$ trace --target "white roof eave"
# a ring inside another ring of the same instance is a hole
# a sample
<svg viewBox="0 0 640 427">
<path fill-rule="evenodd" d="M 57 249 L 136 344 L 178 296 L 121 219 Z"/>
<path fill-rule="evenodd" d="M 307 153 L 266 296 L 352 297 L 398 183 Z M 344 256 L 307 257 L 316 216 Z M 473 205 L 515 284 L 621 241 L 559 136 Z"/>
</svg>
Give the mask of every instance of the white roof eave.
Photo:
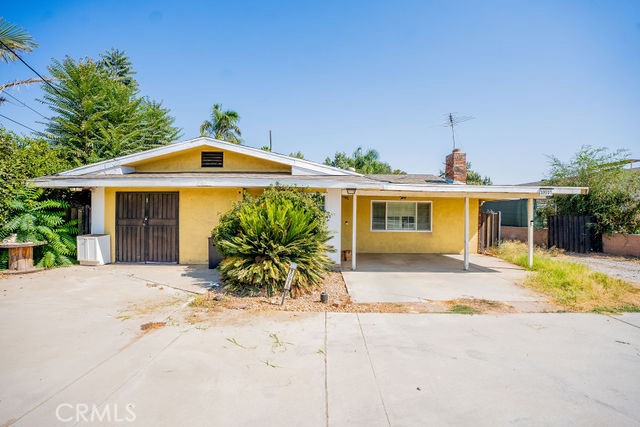
<svg viewBox="0 0 640 427">
<path fill-rule="evenodd" d="M 502 194 L 513 194 L 520 195 L 527 194 L 538 197 L 542 197 L 542 190 L 555 194 L 588 194 L 588 187 L 550 187 L 493 185 L 489 186 L 471 185 L 441 184 L 420 185 L 416 184 L 394 184 L 374 181 L 368 182 L 362 182 L 357 178 L 350 182 L 348 177 L 319 177 L 307 178 L 303 175 L 296 176 L 260 177 L 191 176 L 179 177 L 164 177 L 137 175 L 126 176 L 93 175 L 95 176 L 60 176 L 36 178 L 31 181 L 35 186 L 49 188 L 90 187 L 225 187 L 268 187 L 275 184 L 292 185 L 303 187 L 351 189 L 373 191 L 436 193 L 444 193 L 465 195 Z"/>
</svg>

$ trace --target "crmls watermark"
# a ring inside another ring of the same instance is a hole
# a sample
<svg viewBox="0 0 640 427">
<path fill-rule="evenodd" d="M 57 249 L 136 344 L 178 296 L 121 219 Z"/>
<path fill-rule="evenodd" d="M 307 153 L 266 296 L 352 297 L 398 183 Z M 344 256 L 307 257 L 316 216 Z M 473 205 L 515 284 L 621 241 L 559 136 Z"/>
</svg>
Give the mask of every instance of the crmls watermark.
<svg viewBox="0 0 640 427">
<path fill-rule="evenodd" d="M 111 404 L 107 403 L 102 405 L 79 403 L 72 404 L 68 403 L 62 403 L 56 409 L 56 418 L 62 422 L 98 422 L 121 423 L 133 423 L 136 419 L 136 415 L 134 410 L 135 405 L 131 403 L 125 405 Z"/>
</svg>

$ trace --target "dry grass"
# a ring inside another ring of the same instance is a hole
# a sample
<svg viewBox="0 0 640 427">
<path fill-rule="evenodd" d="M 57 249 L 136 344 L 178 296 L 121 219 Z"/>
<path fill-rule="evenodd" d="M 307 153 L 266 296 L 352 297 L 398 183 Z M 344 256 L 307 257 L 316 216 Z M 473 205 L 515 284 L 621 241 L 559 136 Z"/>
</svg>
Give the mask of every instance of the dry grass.
<svg viewBox="0 0 640 427">
<path fill-rule="evenodd" d="M 561 256 L 562 252 L 555 249 L 547 250 L 536 248 L 534 252 L 534 262 L 532 268 L 528 268 L 527 247 L 524 243 L 508 241 L 504 243 L 493 251 L 493 255 L 531 271 L 523 284 L 551 297 L 554 303 L 569 311 L 590 312 L 635 312 L 640 311 L 640 290 L 627 282 L 590 269 L 585 265 L 562 260 Z"/>
</svg>

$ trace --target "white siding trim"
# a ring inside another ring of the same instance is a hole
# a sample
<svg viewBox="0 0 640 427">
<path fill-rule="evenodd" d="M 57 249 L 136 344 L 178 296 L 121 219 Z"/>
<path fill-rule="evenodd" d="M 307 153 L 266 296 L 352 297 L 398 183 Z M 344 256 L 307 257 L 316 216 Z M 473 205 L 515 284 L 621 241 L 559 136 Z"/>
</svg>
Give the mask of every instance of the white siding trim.
<svg viewBox="0 0 640 427">
<path fill-rule="evenodd" d="M 335 264 L 341 264 L 341 225 L 342 221 L 341 216 L 341 212 L 342 198 L 340 189 L 329 189 L 325 195 L 325 209 L 330 215 L 328 222 L 328 228 L 332 235 L 332 236 L 328 243 L 337 251 L 327 254 Z"/>
<path fill-rule="evenodd" d="M 91 234 L 104 234 L 105 224 L 105 187 L 95 187 L 91 189 Z"/>
</svg>

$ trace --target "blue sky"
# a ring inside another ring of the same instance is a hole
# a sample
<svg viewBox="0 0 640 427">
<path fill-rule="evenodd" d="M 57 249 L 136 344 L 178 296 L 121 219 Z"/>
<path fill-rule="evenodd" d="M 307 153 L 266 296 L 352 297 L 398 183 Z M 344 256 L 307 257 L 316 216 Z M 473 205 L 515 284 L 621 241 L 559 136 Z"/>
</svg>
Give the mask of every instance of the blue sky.
<svg viewBox="0 0 640 427">
<path fill-rule="evenodd" d="M 476 117 L 458 127 L 458 143 L 478 171 L 491 176 L 495 183 L 519 183 L 538 179 L 546 173 L 549 153 L 567 159 L 584 144 L 630 149 L 635 158 L 640 158 L 640 2 L 636 1 L 417 1 L 413 2 L 299 1 L 166 2 L 162 1 L 51 1 L 13 2 L 3 5 L 2 16 L 30 31 L 40 46 L 24 58 L 43 74 L 51 58 L 94 56 L 109 48 L 119 48 L 131 55 L 143 94 L 162 101 L 173 113 L 185 139 L 196 136 L 214 101 L 239 112 L 246 145 L 261 146 L 268 143 L 268 129 L 273 131 L 274 151 L 285 153 L 300 150 L 311 160 L 320 161 L 337 151 L 351 152 L 358 146 L 378 149 L 382 159 L 411 173 L 437 173 L 452 146 L 448 129 L 440 125 L 449 111 Z M 5 103 L 0 113 L 40 130 L 39 116 L 25 108 Z M 29 70 L 19 63 L 0 65 L 0 82 L 31 77 Z M 34 86 L 10 92 L 47 116 L 47 108 L 36 101 L 41 90 Z M 25 131 L 1 118 L 7 129 Z"/>
</svg>

